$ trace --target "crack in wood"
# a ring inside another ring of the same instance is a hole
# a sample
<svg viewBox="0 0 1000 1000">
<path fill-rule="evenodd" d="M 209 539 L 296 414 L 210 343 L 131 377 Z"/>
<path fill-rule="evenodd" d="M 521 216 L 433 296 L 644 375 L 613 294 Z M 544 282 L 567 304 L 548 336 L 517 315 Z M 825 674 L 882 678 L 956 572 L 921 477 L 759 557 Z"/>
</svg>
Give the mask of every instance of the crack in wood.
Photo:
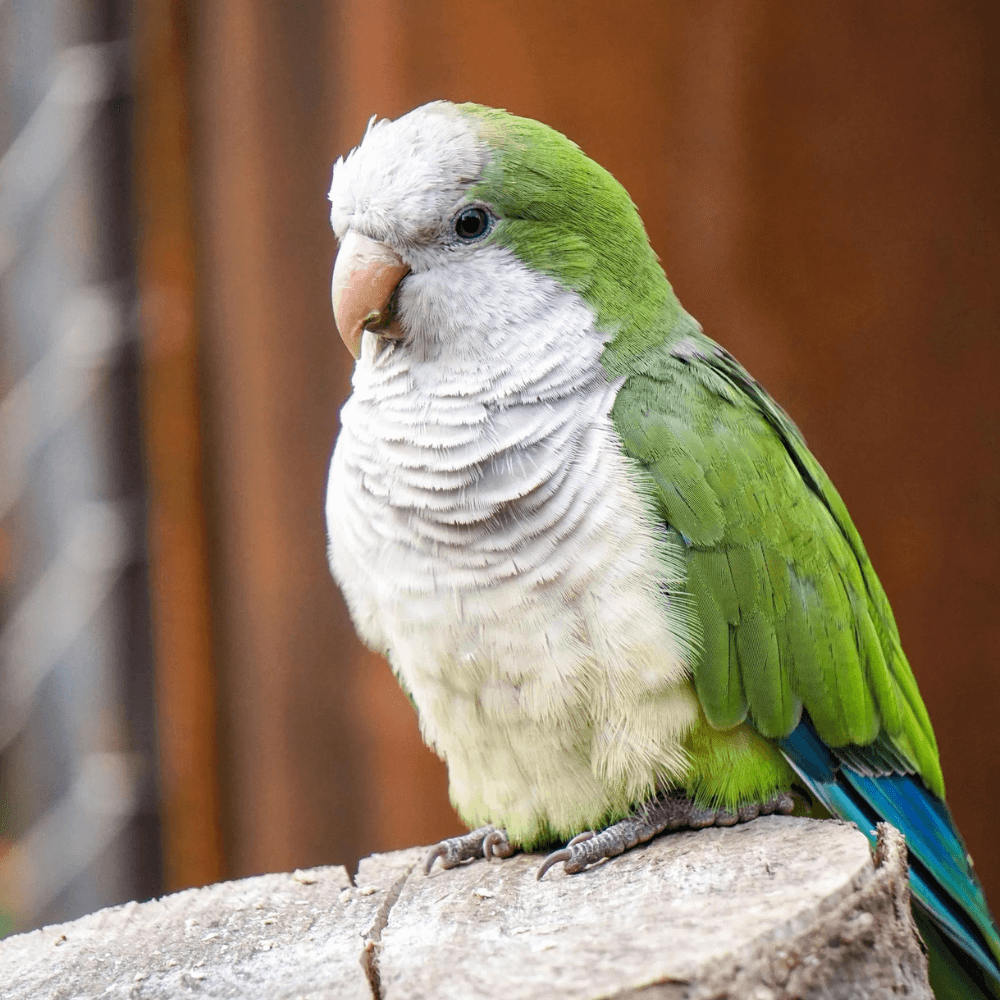
<svg viewBox="0 0 1000 1000">
<path fill-rule="evenodd" d="M 359 960 L 368 981 L 374 1000 L 383 1000 L 378 960 L 381 949 L 381 935 L 388 922 L 390 911 L 398 899 L 404 885 L 416 865 L 410 865 L 392 884 L 376 913 L 371 926 L 365 935 L 365 942 Z"/>
</svg>

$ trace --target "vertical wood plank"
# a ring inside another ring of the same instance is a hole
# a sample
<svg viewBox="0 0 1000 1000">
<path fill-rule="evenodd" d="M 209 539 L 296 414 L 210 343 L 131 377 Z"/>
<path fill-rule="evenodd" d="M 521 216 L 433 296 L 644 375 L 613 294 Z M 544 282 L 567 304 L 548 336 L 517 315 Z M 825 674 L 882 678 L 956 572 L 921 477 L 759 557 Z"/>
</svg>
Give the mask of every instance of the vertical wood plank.
<svg viewBox="0 0 1000 1000">
<path fill-rule="evenodd" d="M 189 117 L 189 42 L 186 6 L 181 0 L 152 0 L 137 7 L 137 84 L 136 169 L 140 231 L 138 252 L 143 350 L 143 416 L 149 497 L 148 514 L 165 886 L 167 890 L 218 881 L 225 873 L 220 819 L 215 682 L 213 667 L 206 529 L 202 490 L 201 425 Z"/>
<path fill-rule="evenodd" d="M 224 772 L 229 859 L 236 874 L 332 862 L 351 862 L 364 851 L 366 832 L 363 804 L 369 784 L 348 691 L 365 653 L 355 638 L 327 567 L 324 504 L 326 472 L 350 370 L 329 309 L 329 282 L 336 247 L 327 221 L 332 121 L 330 86 L 339 69 L 321 41 L 336 5 L 235 2 L 199 7 L 196 78 L 198 82 L 199 234 L 203 251 L 212 487 L 210 499 L 226 726 Z"/>
</svg>

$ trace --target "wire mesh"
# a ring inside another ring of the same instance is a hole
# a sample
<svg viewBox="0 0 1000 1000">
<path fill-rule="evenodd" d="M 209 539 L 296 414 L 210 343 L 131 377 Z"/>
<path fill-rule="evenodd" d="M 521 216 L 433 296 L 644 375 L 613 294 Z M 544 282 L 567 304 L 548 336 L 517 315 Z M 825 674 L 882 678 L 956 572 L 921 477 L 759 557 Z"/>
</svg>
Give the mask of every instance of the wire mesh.
<svg viewBox="0 0 1000 1000">
<path fill-rule="evenodd" d="M 128 174 L 131 108 L 128 25 L 114 4 L 75 5 L 65 0 L 11 0 L 0 4 L 0 34 L 5 48 L 0 100 L 0 454 L 0 801 L 0 832 L 0 912 L 19 930 L 73 917 L 109 904 L 154 893 L 159 885 L 151 674 L 144 546 L 145 522 L 139 442 L 135 279 L 132 256 Z"/>
</svg>

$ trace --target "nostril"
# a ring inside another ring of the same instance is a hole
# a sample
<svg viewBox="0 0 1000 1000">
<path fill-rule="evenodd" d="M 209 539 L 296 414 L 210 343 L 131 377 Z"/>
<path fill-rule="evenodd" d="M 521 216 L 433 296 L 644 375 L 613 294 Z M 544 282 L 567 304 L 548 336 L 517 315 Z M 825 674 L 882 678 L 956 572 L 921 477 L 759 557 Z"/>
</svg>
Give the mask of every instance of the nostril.
<svg viewBox="0 0 1000 1000">
<path fill-rule="evenodd" d="M 403 337 L 403 332 L 399 323 L 399 307 L 398 302 L 399 288 L 404 277 L 396 287 L 382 308 L 371 312 L 363 323 L 365 329 L 387 339 L 398 340 Z"/>
</svg>

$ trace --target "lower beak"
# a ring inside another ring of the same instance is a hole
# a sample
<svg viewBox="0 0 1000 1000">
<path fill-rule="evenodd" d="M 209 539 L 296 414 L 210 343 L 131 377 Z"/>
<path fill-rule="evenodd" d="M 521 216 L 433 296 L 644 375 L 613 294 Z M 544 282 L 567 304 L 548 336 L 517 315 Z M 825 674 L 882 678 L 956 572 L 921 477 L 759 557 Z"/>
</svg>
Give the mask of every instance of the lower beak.
<svg viewBox="0 0 1000 1000">
<path fill-rule="evenodd" d="M 366 328 L 392 340 L 403 337 L 395 312 L 394 294 L 400 281 L 409 272 L 409 268 L 395 252 L 385 245 L 353 232 L 349 231 L 341 243 L 334 267 L 331 289 L 334 315 L 339 332 L 344 342 L 355 358 L 360 356 L 362 338 Z"/>
</svg>

